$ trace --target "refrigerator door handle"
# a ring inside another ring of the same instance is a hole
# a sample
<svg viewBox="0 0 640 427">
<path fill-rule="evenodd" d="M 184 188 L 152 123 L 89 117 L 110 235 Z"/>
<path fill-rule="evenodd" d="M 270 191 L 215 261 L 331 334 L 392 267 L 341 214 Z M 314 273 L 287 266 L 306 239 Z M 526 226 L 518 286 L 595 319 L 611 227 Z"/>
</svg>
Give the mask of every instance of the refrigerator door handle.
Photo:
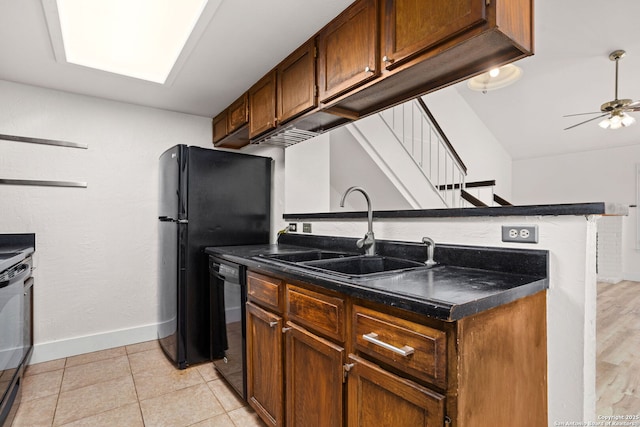
<svg viewBox="0 0 640 427">
<path fill-rule="evenodd" d="M 188 220 L 186 219 L 179 219 L 175 221 L 178 223 L 181 224 L 188 224 Z"/>
</svg>

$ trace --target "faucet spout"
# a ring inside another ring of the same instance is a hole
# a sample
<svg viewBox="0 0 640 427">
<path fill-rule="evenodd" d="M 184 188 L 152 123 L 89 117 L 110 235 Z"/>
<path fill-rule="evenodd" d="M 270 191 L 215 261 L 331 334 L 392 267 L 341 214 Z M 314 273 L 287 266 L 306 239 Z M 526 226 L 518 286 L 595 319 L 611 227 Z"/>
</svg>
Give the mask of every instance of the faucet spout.
<svg viewBox="0 0 640 427">
<path fill-rule="evenodd" d="M 427 244 L 427 259 L 424 263 L 429 267 L 431 267 L 437 264 L 437 263 L 434 259 L 435 244 L 434 240 L 428 237 L 423 237 L 422 241 L 426 246 Z"/>
<path fill-rule="evenodd" d="M 341 207 L 344 207 L 345 199 L 351 192 L 356 191 L 361 193 L 365 197 L 367 204 L 367 208 L 368 230 L 363 239 L 358 240 L 357 245 L 358 248 L 365 248 L 365 255 L 375 255 L 375 239 L 372 227 L 373 221 L 372 208 L 370 199 L 368 195 L 365 190 L 361 187 L 357 186 L 352 186 L 346 190 L 341 199 L 340 204 Z"/>
</svg>

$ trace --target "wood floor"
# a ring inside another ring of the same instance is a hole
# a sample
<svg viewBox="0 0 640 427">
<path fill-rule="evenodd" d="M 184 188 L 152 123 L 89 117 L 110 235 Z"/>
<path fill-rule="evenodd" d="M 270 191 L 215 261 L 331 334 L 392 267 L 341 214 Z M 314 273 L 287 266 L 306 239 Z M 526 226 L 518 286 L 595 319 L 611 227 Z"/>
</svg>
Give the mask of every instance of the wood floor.
<svg viewBox="0 0 640 427">
<path fill-rule="evenodd" d="M 597 304 L 597 354 L 596 378 L 597 394 L 596 411 L 598 415 L 640 415 L 640 282 L 624 281 L 617 284 L 598 283 L 597 288 L 598 295 Z"/>
</svg>

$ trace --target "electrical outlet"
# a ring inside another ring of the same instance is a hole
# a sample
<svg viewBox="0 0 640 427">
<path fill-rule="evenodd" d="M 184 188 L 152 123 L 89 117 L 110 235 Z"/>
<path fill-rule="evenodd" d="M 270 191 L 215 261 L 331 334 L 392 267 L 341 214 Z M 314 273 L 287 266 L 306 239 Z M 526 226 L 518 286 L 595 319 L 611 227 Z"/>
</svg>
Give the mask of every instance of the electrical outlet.
<svg viewBox="0 0 640 427">
<path fill-rule="evenodd" d="M 288 225 L 290 233 L 291 232 L 297 232 L 297 223 L 290 223 Z"/>
<path fill-rule="evenodd" d="M 303 223 L 303 232 L 306 233 L 311 233 L 311 223 Z"/>
<path fill-rule="evenodd" d="M 502 225 L 502 241 L 505 242 L 532 243 L 538 243 L 538 229 L 537 225 L 531 226 L 506 226 Z"/>
</svg>

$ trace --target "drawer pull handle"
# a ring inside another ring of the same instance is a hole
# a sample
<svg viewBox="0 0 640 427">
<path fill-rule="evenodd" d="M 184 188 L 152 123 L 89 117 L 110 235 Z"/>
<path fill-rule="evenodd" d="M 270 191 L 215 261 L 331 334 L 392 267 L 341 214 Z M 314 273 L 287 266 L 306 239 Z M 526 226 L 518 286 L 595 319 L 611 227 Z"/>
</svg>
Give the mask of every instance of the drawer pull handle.
<svg viewBox="0 0 640 427">
<path fill-rule="evenodd" d="M 362 337 L 364 340 L 374 344 L 391 351 L 398 354 L 406 357 L 414 353 L 414 348 L 405 345 L 401 348 L 392 345 L 382 341 L 378 340 L 378 334 L 372 332 L 368 334 L 363 334 Z"/>
</svg>

